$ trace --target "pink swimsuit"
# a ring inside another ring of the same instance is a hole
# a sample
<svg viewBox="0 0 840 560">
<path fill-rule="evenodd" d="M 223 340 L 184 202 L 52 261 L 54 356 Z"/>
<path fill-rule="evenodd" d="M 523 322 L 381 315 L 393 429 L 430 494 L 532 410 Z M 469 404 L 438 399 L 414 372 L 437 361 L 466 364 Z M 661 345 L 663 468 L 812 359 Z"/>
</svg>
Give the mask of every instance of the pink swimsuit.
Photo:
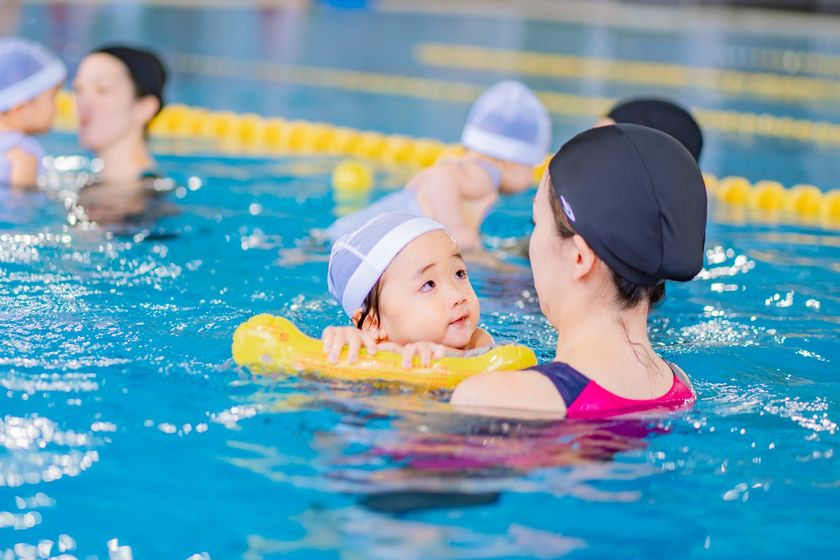
<svg viewBox="0 0 840 560">
<path fill-rule="evenodd" d="M 673 373 L 673 384 L 670 390 L 662 396 L 655 399 L 645 399 L 639 400 L 623 398 L 605 389 L 589 378 L 566 363 L 560 362 L 553 362 L 529 368 L 543 374 L 554 384 L 566 404 L 568 418 L 600 418 L 650 410 L 675 410 L 691 406 L 695 402 L 696 397 L 684 372 L 675 364 L 667 362 Z"/>
</svg>

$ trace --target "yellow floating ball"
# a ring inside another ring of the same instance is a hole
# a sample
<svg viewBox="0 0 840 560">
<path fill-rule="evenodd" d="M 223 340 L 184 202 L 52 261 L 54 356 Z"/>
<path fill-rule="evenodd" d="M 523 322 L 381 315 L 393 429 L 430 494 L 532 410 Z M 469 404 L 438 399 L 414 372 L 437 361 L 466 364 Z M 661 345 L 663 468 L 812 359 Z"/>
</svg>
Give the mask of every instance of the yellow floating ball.
<svg viewBox="0 0 840 560">
<path fill-rule="evenodd" d="M 373 172 L 370 166 L 362 162 L 353 160 L 347 160 L 340 163 L 334 170 L 332 176 L 332 184 L 334 189 L 345 191 L 365 191 L 370 189 L 373 184 Z"/>
<path fill-rule="evenodd" d="M 327 146 L 326 151 L 330 153 L 341 154 L 351 154 L 354 146 L 358 141 L 360 133 L 354 129 L 342 127 L 335 128 Z"/>
<path fill-rule="evenodd" d="M 379 157 L 384 161 L 391 163 L 403 163 L 407 162 L 413 148 L 414 140 L 408 137 L 399 135 L 391 135 L 385 138 L 383 147 Z"/>
<path fill-rule="evenodd" d="M 268 147 L 276 150 L 280 150 L 287 147 L 285 143 L 286 138 L 284 132 L 286 125 L 286 121 L 281 118 L 271 118 L 266 121 L 265 132 L 265 141 Z"/>
<path fill-rule="evenodd" d="M 319 153 L 327 151 L 328 147 L 335 132 L 335 127 L 325 123 L 312 123 L 304 132 L 302 139 L 302 143 L 301 148 L 306 151 L 310 151 Z"/>
<path fill-rule="evenodd" d="M 748 200 L 751 189 L 751 184 L 746 178 L 739 176 L 728 176 L 718 182 L 715 192 L 718 199 L 729 204 L 736 205 L 744 204 Z"/>
<path fill-rule="evenodd" d="M 360 157 L 375 158 L 379 157 L 383 150 L 385 145 L 385 137 L 382 133 L 370 132 L 364 132 L 359 135 L 351 149 L 351 154 Z"/>
<path fill-rule="evenodd" d="M 821 190 L 815 186 L 804 184 L 799 184 L 792 187 L 788 193 L 786 208 L 798 214 L 812 215 L 820 212 L 823 202 L 823 194 Z"/>
<path fill-rule="evenodd" d="M 831 225 L 840 225 L 840 189 L 833 189 L 823 195 L 822 208 L 821 214 L 824 220 L 828 222 Z"/>
<path fill-rule="evenodd" d="M 205 121 L 201 131 L 203 136 L 219 138 L 224 137 L 228 135 L 238 119 L 238 116 L 232 112 L 226 111 L 210 113 Z"/>
<path fill-rule="evenodd" d="M 764 180 L 756 183 L 751 190 L 749 198 L 749 205 L 754 208 L 762 210 L 781 210 L 785 205 L 786 199 L 788 194 L 784 186 L 775 181 Z"/>
<path fill-rule="evenodd" d="M 311 125 L 309 122 L 301 120 L 289 121 L 284 129 L 286 137 L 286 142 L 289 147 L 295 150 L 299 150 L 303 148 L 306 138 L 310 133 L 309 129 Z"/>
<path fill-rule="evenodd" d="M 418 139 L 413 144 L 406 162 L 421 167 L 428 167 L 434 164 L 437 159 L 444 149 L 443 144 L 438 141 L 430 139 Z"/>
<path fill-rule="evenodd" d="M 265 139 L 265 133 L 266 125 L 264 119 L 258 115 L 254 114 L 243 114 L 231 129 L 230 134 L 232 134 L 234 139 L 249 145 L 257 144 Z"/>
<path fill-rule="evenodd" d="M 452 159 L 459 158 L 465 155 L 466 150 L 463 146 L 456 144 L 451 144 L 449 145 L 444 145 L 442 150 L 439 155 L 435 163 L 439 163 L 448 159 Z"/>
<path fill-rule="evenodd" d="M 533 169 L 533 177 L 535 184 L 539 184 L 541 181 L 547 167 L 553 155 L 549 153 L 540 164 L 536 165 Z"/>
<path fill-rule="evenodd" d="M 718 178 L 714 174 L 708 173 L 704 173 L 702 174 L 704 181 L 704 183 L 708 192 L 713 192 L 716 190 L 718 183 Z"/>
</svg>

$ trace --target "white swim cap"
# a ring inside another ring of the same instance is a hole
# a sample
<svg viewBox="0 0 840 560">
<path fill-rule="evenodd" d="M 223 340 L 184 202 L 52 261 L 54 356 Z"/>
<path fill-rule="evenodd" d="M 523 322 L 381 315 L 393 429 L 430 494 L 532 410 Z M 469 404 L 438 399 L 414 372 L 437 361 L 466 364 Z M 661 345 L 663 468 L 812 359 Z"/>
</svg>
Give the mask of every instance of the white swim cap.
<svg viewBox="0 0 840 560">
<path fill-rule="evenodd" d="M 15 38 L 0 39 L 0 111 L 7 111 L 20 104 L 35 98 L 42 93 L 63 82 L 66 77 L 66 68 L 63 62 L 51 53 L 36 43 Z"/>
<path fill-rule="evenodd" d="M 462 133 L 461 142 L 464 146 L 486 155 L 529 165 L 535 165 L 543 161 L 549 150 L 551 141 L 551 121 L 545 107 L 528 87 L 518 81 L 502 81 L 485 91 L 472 106 L 467 123 Z"/>
<path fill-rule="evenodd" d="M 339 238 L 332 247 L 328 268 L 328 287 L 330 292 L 341 304 L 348 316 L 352 317 L 355 310 L 361 307 L 371 290 L 387 267 L 400 251 L 412 241 L 422 235 L 432 231 L 446 229 L 442 225 L 428 218 L 399 213 L 382 213 L 373 218 L 358 229 Z"/>
</svg>

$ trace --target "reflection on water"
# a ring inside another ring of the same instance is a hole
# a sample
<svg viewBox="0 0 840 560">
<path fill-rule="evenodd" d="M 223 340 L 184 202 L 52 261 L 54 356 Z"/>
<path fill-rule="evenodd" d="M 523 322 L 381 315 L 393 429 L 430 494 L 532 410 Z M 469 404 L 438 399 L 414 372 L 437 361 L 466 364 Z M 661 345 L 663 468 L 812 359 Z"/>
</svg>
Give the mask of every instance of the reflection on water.
<svg viewBox="0 0 840 560">
<path fill-rule="evenodd" d="M 538 530 L 514 522 L 506 523 L 505 531 L 499 534 L 490 534 L 451 524 L 427 523 L 377 515 L 356 507 L 324 511 L 310 510 L 295 519 L 306 531 L 305 537 L 287 541 L 254 535 L 248 537 L 248 549 L 242 557 L 246 560 L 262 560 L 270 558 L 281 558 L 290 553 L 299 551 L 336 553 L 349 557 L 384 559 L 400 558 L 409 560 L 434 558 L 447 559 L 522 557 L 545 559 L 560 557 L 587 545 L 580 539 L 566 537 L 558 533 Z"/>
<path fill-rule="evenodd" d="M 278 395 L 275 404 L 266 392 L 256 400 L 259 408 L 228 410 L 224 416 L 245 418 L 277 411 L 285 415 L 297 410 L 332 410 L 340 422 L 329 430 L 316 430 L 309 444 L 315 455 L 310 460 L 286 454 L 281 447 L 235 440 L 227 442 L 231 452 L 224 460 L 276 482 L 326 492 L 339 492 L 354 496 L 369 510 L 402 513 L 423 509 L 485 505 L 498 501 L 498 492 L 541 493 L 599 501 L 631 502 L 639 498 L 638 492 L 622 488 L 607 490 L 598 486 L 604 482 L 634 481 L 659 471 L 645 464 L 611 460 L 618 454 L 637 457 L 648 445 L 649 437 L 670 432 L 669 419 L 621 419 L 598 421 L 563 421 L 541 422 L 471 417 L 455 414 L 449 406 L 418 395 L 392 393 L 365 385 L 344 390 L 341 384 L 312 382 L 305 398 Z"/>
</svg>

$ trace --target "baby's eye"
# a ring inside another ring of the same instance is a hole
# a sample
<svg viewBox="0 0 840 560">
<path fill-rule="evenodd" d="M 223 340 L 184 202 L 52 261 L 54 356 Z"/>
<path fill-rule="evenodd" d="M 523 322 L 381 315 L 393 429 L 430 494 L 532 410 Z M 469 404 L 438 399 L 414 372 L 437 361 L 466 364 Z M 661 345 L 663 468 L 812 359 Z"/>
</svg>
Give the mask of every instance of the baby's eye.
<svg viewBox="0 0 840 560">
<path fill-rule="evenodd" d="M 433 280 L 429 280 L 422 285 L 420 289 L 421 292 L 426 292 L 430 291 L 434 288 L 436 284 Z"/>
<path fill-rule="evenodd" d="M 467 277 L 467 271 L 464 269 L 459 269 L 456 273 L 456 277 L 460 279 L 466 279 Z"/>
</svg>

